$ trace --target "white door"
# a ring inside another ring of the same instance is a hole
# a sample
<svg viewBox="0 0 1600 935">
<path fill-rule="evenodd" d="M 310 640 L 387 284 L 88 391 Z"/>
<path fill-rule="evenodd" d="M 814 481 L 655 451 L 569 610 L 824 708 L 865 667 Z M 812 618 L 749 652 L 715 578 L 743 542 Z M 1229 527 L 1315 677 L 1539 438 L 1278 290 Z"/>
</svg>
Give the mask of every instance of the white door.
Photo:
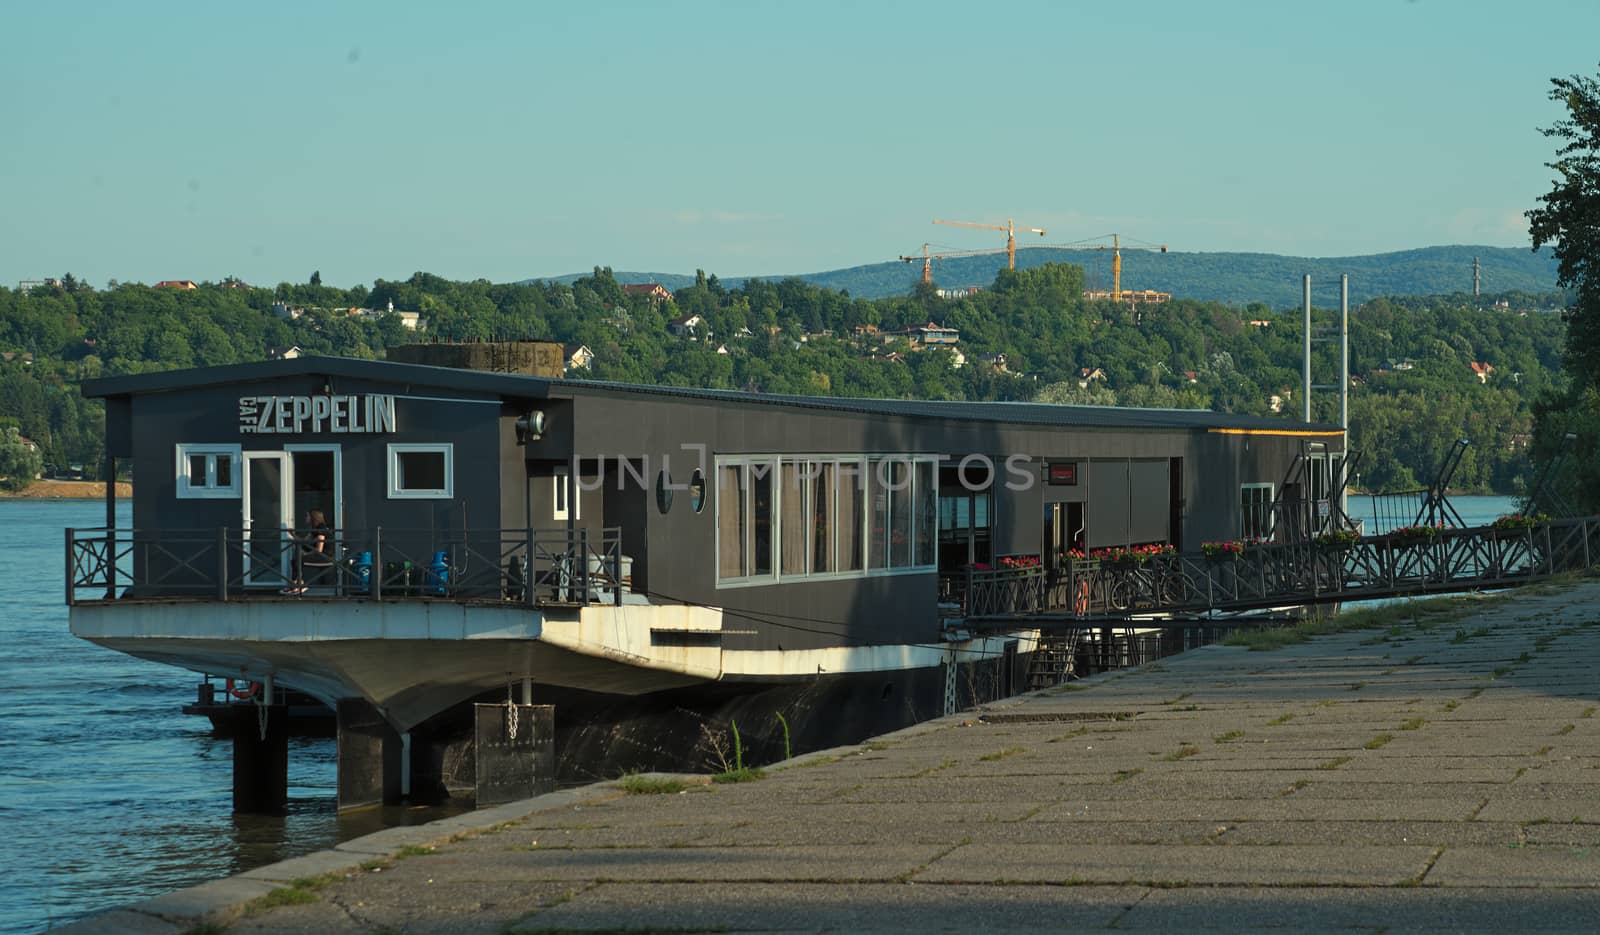
<svg viewBox="0 0 1600 935">
<path fill-rule="evenodd" d="M 243 484 L 244 582 L 247 586 L 283 588 L 293 580 L 293 543 L 290 534 L 293 521 L 293 469 L 290 455 L 284 452 L 244 452 Z"/>
</svg>

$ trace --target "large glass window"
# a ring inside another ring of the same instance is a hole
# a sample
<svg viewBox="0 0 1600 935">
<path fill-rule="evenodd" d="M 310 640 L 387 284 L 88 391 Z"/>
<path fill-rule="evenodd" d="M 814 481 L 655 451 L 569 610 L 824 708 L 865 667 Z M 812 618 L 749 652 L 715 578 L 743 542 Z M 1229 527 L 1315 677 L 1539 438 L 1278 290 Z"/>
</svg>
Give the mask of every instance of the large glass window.
<svg viewBox="0 0 1600 935">
<path fill-rule="evenodd" d="M 838 476 L 836 488 L 838 500 L 837 519 L 838 546 L 837 551 L 838 572 L 860 571 L 864 568 L 863 529 L 865 518 L 865 468 L 861 461 L 845 461 L 837 465 Z"/>
<path fill-rule="evenodd" d="M 742 463 L 720 466 L 717 471 L 717 508 L 719 564 L 719 578 L 744 578 L 748 574 L 745 467 Z"/>
<path fill-rule="evenodd" d="M 781 468 L 780 515 L 781 540 L 780 549 L 780 570 L 783 575 L 804 575 L 807 570 L 807 521 L 806 496 L 808 485 L 803 475 L 807 467 L 805 462 L 784 461 Z"/>
<path fill-rule="evenodd" d="M 831 573 L 837 569 L 834 550 L 835 540 L 834 510 L 837 501 L 835 484 L 838 474 L 836 465 L 829 463 L 811 462 L 810 467 L 812 477 L 810 482 L 812 523 L 812 560 L 810 571 L 817 574 Z"/>
<path fill-rule="evenodd" d="M 772 462 L 754 462 L 747 466 L 750 479 L 753 527 L 750 573 L 757 576 L 771 575 L 773 569 L 773 548 L 774 544 L 773 525 L 774 489 L 776 468 Z"/>
<path fill-rule="evenodd" d="M 870 515 L 870 522 L 867 541 L 868 549 L 868 567 L 875 570 L 887 567 L 889 532 L 889 493 L 881 462 L 869 461 L 866 467 L 866 486 Z"/>
<path fill-rule="evenodd" d="M 935 464 L 929 460 L 915 463 L 916 524 L 914 564 L 920 566 L 934 565 L 935 561 L 935 541 L 938 528 L 938 494 L 935 479 Z"/>
<path fill-rule="evenodd" d="M 720 458 L 716 469 L 718 520 L 718 580 L 743 584 L 810 576 L 932 568 L 937 560 L 939 509 L 935 462 L 925 457 L 793 459 L 759 456 Z"/>
<path fill-rule="evenodd" d="M 913 483 L 910 461 L 892 458 L 879 473 L 887 477 L 890 506 L 890 568 L 906 568 L 912 565 L 912 554 L 914 518 L 913 504 Z"/>
</svg>

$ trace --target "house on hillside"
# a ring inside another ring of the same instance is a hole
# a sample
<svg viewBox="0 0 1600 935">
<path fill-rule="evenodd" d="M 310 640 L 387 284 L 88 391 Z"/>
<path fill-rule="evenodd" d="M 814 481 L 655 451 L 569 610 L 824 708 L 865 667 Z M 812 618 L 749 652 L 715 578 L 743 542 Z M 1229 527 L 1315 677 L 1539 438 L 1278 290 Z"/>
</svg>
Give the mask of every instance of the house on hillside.
<svg viewBox="0 0 1600 935">
<path fill-rule="evenodd" d="M 1198 382 L 1198 372 L 1193 370 L 1186 370 L 1181 373 L 1187 383 L 1193 384 Z"/>
<path fill-rule="evenodd" d="M 698 314 L 689 314 L 674 319 L 668 323 L 668 330 L 672 335 L 696 340 L 700 337 L 700 333 L 704 330 L 706 339 L 712 337 L 704 317 Z"/>
<path fill-rule="evenodd" d="M 303 354 L 303 350 L 298 345 L 284 346 L 267 346 L 266 355 L 268 360 L 290 360 L 300 358 Z"/>
<path fill-rule="evenodd" d="M 990 369 L 996 373 L 1007 374 L 1011 372 L 1008 367 L 1008 359 L 1006 354 L 1002 352 L 982 355 L 981 359 Z"/>
<path fill-rule="evenodd" d="M 584 344 L 563 344 L 564 371 L 579 370 L 590 370 L 595 354 Z"/>
<path fill-rule="evenodd" d="M 153 288 L 166 289 L 194 290 L 198 288 L 197 284 L 193 281 L 189 280 L 164 280 L 154 284 Z"/>
<path fill-rule="evenodd" d="M 0 361 L 7 363 L 21 363 L 26 365 L 30 365 L 34 363 L 34 354 L 31 352 L 9 352 L 0 352 Z"/>
<path fill-rule="evenodd" d="M 673 298 L 672 293 L 659 283 L 647 283 L 623 285 L 622 290 L 625 296 L 630 298 L 637 297 L 644 297 L 653 305 Z"/>
<path fill-rule="evenodd" d="M 290 320 L 297 319 L 304 315 L 306 310 L 304 307 L 292 306 L 286 303 L 280 302 L 275 302 L 270 307 L 270 312 L 273 316 L 281 319 Z"/>
<path fill-rule="evenodd" d="M 1493 366 L 1486 363 L 1473 361 L 1469 364 L 1472 372 L 1477 378 L 1481 384 L 1486 384 L 1488 379 L 1495 369 Z"/>
<path fill-rule="evenodd" d="M 240 290 L 250 290 L 254 288 L 247 283 L 236 278 L 229 278 L 220 283 L 221 288 Z"/>
<path fill-rule="evenodd" d="M 1106 372 L 1102 368 L 1096 367 L 1084 367 L 1079 370 L 1078 377 L 1078 381 L 1080 388 L 1086 388 L 1092 382 L 1105 382 L 1107 378 Z"/>
<path fill-rule="evenodd" d="M 911 326 L 891 333 L 896 336 L 908 337 L 914 347 L 919 345 L 924 347 L 953 345 L 959 342 L 959 330 L 938 325 L 930 321 L 925 324 Z"/>
</svg>

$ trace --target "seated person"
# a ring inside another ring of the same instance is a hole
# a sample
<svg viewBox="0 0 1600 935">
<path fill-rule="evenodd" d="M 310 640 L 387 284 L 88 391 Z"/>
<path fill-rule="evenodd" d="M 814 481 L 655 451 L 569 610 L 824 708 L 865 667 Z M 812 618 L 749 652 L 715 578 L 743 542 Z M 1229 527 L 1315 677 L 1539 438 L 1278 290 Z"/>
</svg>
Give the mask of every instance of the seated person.
<svg viewBox="0 0 1600 935">
<path fill-rule="evenodd" d="M 296 559 L 296 576 L 292 586 L 283 592 L 290 594 L 306 594 L 308 575 L 314 584 L 322 585 L 331 584 L 331 571 L 335 562 L 333 553 L 332 532 L 321 510 L 312 509 L 307 512 L 305 529 L 296 536 L 298 547 Z"/>
</svg>

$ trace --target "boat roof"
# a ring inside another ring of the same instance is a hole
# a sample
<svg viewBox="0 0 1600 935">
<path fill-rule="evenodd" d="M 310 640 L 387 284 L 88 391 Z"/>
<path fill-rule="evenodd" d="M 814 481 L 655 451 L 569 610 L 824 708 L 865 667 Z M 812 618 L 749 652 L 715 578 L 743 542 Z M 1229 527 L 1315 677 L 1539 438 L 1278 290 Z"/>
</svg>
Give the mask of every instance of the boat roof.
<svg viewBox="0 0 1600 935">
<path fill-rule="evenodd" d="M 1223 413 L 1201 409 L 1165 409 L 986 401 L 952 401 L 809 396 L 563 379 L 351 358 L 310 356 L 299 358 L 101 378 L 83 382 L 83 395 L 94 398 L 124 397 L 312 375 L 322 375 L 495 394 L 518 400 L 577 397 L 588 395 L 620 396 L 631 395 L 707 402 L 724 405 L 777 407 L 894 417 L 1069 427 L 1183 429 L 1270 434 L 1338 435 L 1344 432 L 1337 424 L 1295 422 L 1288 419 Z"/>
</svg>

